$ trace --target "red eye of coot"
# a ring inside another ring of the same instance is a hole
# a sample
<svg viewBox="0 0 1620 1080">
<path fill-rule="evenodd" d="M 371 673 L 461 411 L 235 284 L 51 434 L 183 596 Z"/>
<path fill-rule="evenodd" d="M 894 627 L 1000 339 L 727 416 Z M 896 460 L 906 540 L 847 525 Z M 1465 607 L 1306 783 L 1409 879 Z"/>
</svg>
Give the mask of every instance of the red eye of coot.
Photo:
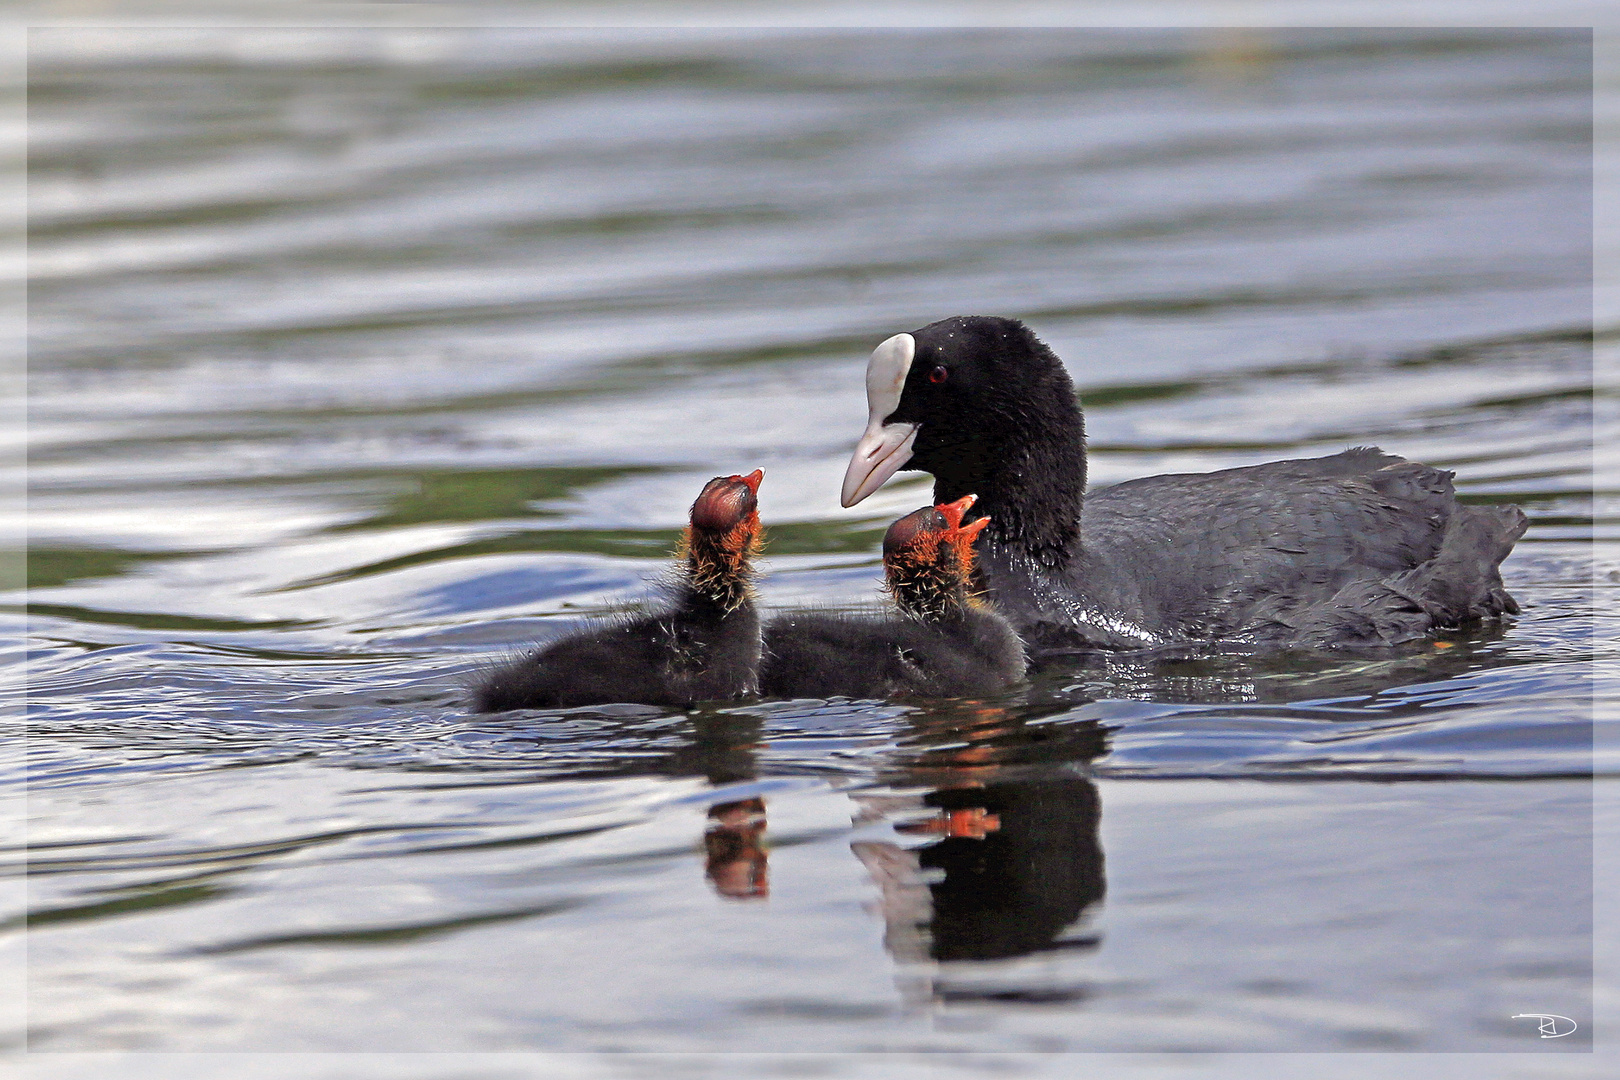
<svg viewBox="0 0 1620 1080">
<path fill-rule="evenodd" d="M 943 383 L 949 378 L 949 372 L 947 368 L 943 366 L 935 366 L 929 374 L 929 381 L 933 383 Z"/>
</svg>

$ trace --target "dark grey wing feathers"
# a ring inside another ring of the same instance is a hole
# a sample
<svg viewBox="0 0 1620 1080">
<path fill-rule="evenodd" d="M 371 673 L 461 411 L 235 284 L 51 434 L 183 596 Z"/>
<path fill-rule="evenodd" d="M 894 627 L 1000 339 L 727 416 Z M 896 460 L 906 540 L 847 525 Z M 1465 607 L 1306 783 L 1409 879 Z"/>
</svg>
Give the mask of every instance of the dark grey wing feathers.
<svg viewBox="0 0 1620 1080">
<path fill-rule="evenodd" d="M 1294 637 L 1303 642 L 1338 643 L 1408 638 L 1431 629 L 1511 610 L 1496 567 L 1523 530 L 1522 515 L 1511 508 L 1459 508 L 1449 471 L 1401 459 L 1368 446 L 1323 458 L 1285 461 L 1206 474 L 1175 474 L 1132 481 L 1088 495 L 1082 518 L 1082 548 L 1073 568 L 1074 585 L 1100 606 L 1122 611 L 1150 626 L 1172 627 L 1179 637 Z"/>
</svg>

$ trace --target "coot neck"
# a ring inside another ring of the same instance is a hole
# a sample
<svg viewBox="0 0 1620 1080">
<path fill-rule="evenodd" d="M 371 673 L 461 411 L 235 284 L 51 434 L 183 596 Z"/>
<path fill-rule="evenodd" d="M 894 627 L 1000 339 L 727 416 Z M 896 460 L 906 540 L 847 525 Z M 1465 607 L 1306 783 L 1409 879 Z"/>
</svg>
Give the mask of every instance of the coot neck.
<svg viewBox="0 0 1620 1080">
<path fill-rule="evenodd" d="M 990 416 L 977 453 L 963 466 L 936 469 L 935 502 L 949 502 L 971 493 L 979 497 L 971 513 L 991 518 L 981 538 L 998 546 L 1026 553 L 1042 564 L 1060 569 L 1078 551 L 1081 513 L 1086 480 L 1086 462 L 1083 418 L 1070 388 L 1056 406 L 1037 415 Z"/>
</svg>

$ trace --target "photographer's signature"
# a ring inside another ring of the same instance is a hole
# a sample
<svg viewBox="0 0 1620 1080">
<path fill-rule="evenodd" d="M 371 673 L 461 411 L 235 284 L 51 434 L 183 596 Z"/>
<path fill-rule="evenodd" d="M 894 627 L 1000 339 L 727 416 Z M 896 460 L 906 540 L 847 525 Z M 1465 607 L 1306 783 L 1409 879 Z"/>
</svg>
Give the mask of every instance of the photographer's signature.
<svg viewBox="0 0 1620 1080">
<path fill-rule="evenodd" d="M 1573 1033 L 1578 1027 L 1577 1023 L 1570 1018 L 1554 1014 L 1516 1014 L 1511 1018 L 1533 1018 L 1539 1021 L 1538 1028 L 1541 1038 L 1559 1038 Z"/>
</svg>

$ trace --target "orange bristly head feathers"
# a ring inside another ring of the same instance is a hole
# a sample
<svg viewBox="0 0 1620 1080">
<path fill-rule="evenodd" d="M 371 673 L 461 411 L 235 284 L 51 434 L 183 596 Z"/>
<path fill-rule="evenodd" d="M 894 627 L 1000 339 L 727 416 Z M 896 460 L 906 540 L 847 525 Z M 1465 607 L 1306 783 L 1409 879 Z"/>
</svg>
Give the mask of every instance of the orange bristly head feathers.
<svg viewBox="0 0 1620 1080">
<path fill-rule="evenodd" d="M 935 621 L 955 613 L 972 603 L 969 587 L 973 566 L 973 543 L 979 532 L 989 523 L 986 517 L 962 526 L 963 515 L 976 501 L 976 496 L 969 495 L 953 502 L 920 509 L 891 524 L 884 538 L 886 585 L 902 612 L 925 621 Z"/>
</svg>

